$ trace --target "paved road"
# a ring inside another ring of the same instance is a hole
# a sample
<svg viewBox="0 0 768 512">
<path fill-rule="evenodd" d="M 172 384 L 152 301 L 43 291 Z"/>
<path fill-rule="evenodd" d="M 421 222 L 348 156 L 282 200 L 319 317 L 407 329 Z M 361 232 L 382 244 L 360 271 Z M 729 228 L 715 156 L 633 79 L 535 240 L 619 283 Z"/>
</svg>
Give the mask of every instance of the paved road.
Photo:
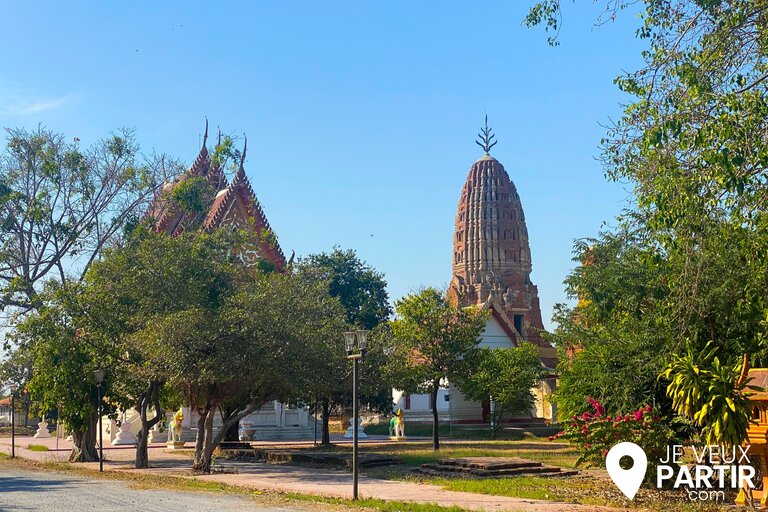
<svg viewBox="0 0 768 512">
<path fill-rule="evenodd" d="M 245 497 L 239 496 L 221 496 L 198 492 L 131 489 L 127 482 L 88 479 L 62 473 L 20 470 L 0 464 L 0 512 L 70 512 L 124 512 L 128 510 L 139 510 L 147 512 L 207 512 L 211 511 L 228 512 L 299 512 L 297 508 L 264 507 Z"/>
</svg>

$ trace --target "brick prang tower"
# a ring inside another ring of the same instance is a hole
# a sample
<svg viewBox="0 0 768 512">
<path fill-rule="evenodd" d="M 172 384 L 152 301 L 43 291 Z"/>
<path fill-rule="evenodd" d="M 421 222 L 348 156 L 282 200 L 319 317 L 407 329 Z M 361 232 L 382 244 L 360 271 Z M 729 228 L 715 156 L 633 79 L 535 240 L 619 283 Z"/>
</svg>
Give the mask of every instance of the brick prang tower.
<svg viewBox="0 0 768 512">
<path fill-rule="evenodd" d="M 472 165 L 462 189 L 457 209 L 453 242 L 453 275 L 449 290 L 449 296 L 464 306 L 475 305 L 491 305 L 497 310 L 501 310 L 507 322 L 514 326 L 513 334 L 517 342 L 528 341 L 539 346 L 543 364 L 553 369 L 556 363 L 551 345 L 540 336 L 544 330 L 537 287 L 531 282 L 532 263 L 525 217 L 518 192 L 502 164 L 488 153 L 496 143 L 487 122 L 477 142 L 485 151 L 484 155 Z"/>
</svg>

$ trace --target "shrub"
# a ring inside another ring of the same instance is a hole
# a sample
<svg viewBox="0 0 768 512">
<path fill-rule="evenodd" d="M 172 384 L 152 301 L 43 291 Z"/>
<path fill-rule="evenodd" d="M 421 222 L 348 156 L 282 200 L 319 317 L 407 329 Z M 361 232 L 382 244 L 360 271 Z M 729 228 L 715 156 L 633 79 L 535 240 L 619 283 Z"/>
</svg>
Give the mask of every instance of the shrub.
<svg viewBox="0 0 768 512">
<path fill-rule="evenodd" d="M 589 397 L 589 402 L 595 413 L 586 412 L 581 415 L 573 416 L 562 432 L 548 439 L 552 440 L 561 437 L 567 438 L 578 448 L 580 455 L 575 465 L 580 465 L 604 467 L 606 456 L 611 447 L 621 442 L 632 442 L 640 446 L 646 453 L 649 465 L 652 470 L 649 474 L 655 474 L 655 466 L 659 459 L 665 457 L 667 448 L 674 438 L 673 432 L 659 417 L 654 415 L 652 407 L 648 405 L 628 414 L 607 415 L 603 405 Z"/>
</svg>

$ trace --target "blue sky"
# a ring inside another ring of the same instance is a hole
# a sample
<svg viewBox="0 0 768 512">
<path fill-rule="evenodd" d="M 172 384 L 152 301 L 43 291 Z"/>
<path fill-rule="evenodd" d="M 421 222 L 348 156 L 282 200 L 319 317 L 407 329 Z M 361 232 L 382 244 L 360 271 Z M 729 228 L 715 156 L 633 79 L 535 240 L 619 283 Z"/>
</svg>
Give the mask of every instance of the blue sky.
<svg viewBox="0 0 768 512">
<path fill-rule="evenodd" d="M 491 153 L 505 165 L 521 196 L 528 223 L 534 269 L 532 279 L 539 286 L 544 322 L 548 325 L 554 303 L 566 301 L 562 281 L 572 267 L 572 240 L 593 235 L 623 208 L 629 195 L 626 185 L 607 183 L 597 158 L 604 124 L 620 115 L 623 97 L 611 82 L 621 71 L 639 66 L 642 43 L 633 37 L 638 21 L 629 11 L 607 26 L 593 27 L 601 8 L 591 3 L 567 4 L 560 48 L 549 48 L 544 31 L 521 26 L 529 3 L 521 2 L 224 2 L 4 2 L 0 47 L 4 50 L 0 73 L 0 127 L 45 126 L 88 143 L 121 126 L 135 127 L 143 149 L 171 153 L 190 163 L 197 154 L 205 116 L 225 133 L 248 135 L 249 145 L 246 171 L 285 252 L 303 255 L 339 246 L 356 249 L 362 258 L 386 274 L 392 299 L 423 285 L 445 286 L 450 279 L 453 221 L 460 190 L 470 166 L 483 152 L 473 143 L 486 111 L 499 143 Z"/>
</svg>

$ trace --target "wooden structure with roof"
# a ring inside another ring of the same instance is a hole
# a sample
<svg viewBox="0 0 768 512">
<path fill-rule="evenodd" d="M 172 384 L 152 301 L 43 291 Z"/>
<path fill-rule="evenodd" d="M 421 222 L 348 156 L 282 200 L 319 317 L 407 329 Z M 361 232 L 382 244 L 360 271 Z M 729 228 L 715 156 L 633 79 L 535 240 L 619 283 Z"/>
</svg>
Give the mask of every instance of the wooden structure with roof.
<svg viewBox="0 0 768 512">
<path fill-rule="evenodd" d="M 749 391 L 748 399 L 753 403 L 752 412 L 752 419 L 756 422 L 749 425 L 747 433 L 747 439 L 743 445 L 749 446 L 748 455 L 752 466 L 758 471 L 762 478 L 762 488 L 752 490 L 752 497 L 759 500 L 760 508 L 768 508 L 768 368 L 749 368 L 745 365 L 748 370 L 747 375 L 742 377 L 748 379 L 747 384 L 759 388 L 759 391 Z M 741 505 L 747 504 L 747 491 L 741 487 L 736 502 Z"/>
<path fill-rule="evenodd" d="M 229 227 L 250 230 L 258 235 L 260 239 L 257 247 L 247 247 L 239 249 L 238 256 L 245 265 L 254 264 L 260 260 L 265 260 L 273 264 L 278 271 L 282 271 L 286 265 L 286 260 L 261 206 L 249 182 L 244 169 L 244 164 L 247 148 L 247 139 L 242 154 L 239 167 L 232 181 L 228 182 L 227 177 L 217 162 L 212 159 L 207 149 L 208 123 L 206 119 L 205 132 L 199 154 L 191 166 L 175 180 L 164 184 L 155 196 L 146 214 L 155 230 L 174 236 L 191 229 L 200 229 L 211 231 L 223 227 Z M 184 185 L 195 186 L 203 209 L 184 209 L 172 196 Z"/>
</svg>

